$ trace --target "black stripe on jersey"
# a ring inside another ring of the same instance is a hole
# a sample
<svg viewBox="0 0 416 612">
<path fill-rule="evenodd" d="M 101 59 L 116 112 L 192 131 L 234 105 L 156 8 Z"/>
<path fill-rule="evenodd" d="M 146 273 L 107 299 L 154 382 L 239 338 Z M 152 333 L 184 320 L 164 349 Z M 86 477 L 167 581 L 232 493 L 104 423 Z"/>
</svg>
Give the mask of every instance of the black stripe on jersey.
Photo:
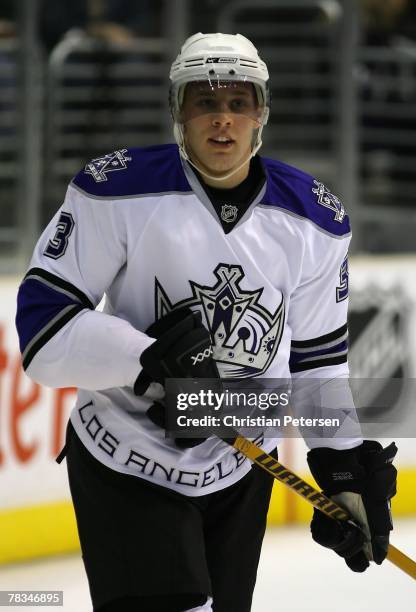
<svg viewBox="0 0 416 612">
<path fill-rule="evenodd" d="M 291 346 L 292 349 L 301 348 L 312 348 L 328 342 L 334 341 L 343 336 L 344 336 L 347 331 L 347 322 L 344 325 L 334 331 L 319 337 L 307 340 L 301 341 L 292 341 Z"/>
<path fill-rule="evenodd" d="M 332 356 L 328 355 L 327 357 L 313 361 L 303 361 L 291 367 L 291 373 L 295 373 L 316 368 L 337 365 L 347 362 L 347 355 L 346 353 L 342 355 Z"/>
<path fill-rule="evenodd" d="M 57 289 L 62 289 L 70 293 L 87 308 L 94 310 L 95 307 L 87 296 L 78 288 L 67 281 L 41 268 L 31 268 L 25 276 L 23 280 L 25 280 L 29 278 L 38 277 L 47 281 Z"/>
<path fill-rule="evenodd" d="M 54 323 L 43 332 L 34 342 L 29 344 L 23 355 L 23 368 L 26 370 L 36 354 L 62 327 L 81 311 L 86 309 L 82 304 L 75 304 L 60 317 L 54 321 Z"/>
</svg>

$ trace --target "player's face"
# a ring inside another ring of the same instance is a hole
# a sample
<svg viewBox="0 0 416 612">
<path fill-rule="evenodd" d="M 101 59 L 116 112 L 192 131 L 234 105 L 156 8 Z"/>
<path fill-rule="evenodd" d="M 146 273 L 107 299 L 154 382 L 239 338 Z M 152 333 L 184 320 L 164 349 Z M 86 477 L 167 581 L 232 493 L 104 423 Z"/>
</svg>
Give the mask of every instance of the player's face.
<svg viewBox="0 0 416 612">
<path fill-rule="evenodd" d="M 231 177 L 230 185 L 225 181 L 220 184 L 224 187 L 230 187 L 238 184 L 247 176 L 249 165 L 249 157 L 252 149 L 253 131 L 260 127 L 260 120 L 261 110 L 258 105 L 254 86 L 250 83 L 236 83 L 212 86 L 207 82 L 189 83 L 186 87 L 182 111 L 182 118 L 181 122 L 184 126 L 184 133 L 186 148 L 191 160 L 214 177 L 220 177 L 236 168 L 247 158 L 247 163 Z"/>
</svg>

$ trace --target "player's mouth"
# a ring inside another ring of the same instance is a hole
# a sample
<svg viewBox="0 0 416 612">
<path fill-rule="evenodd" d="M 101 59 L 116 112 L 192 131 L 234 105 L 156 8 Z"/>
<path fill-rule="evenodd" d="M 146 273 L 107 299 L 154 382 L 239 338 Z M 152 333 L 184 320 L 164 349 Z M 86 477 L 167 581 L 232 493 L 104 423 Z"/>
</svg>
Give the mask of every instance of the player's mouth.
<svg viewBox="0 0 416 612">
<path fill-rule="evenodd" d="M 222 150 L 231 148 L 235 141 L 231 138 L 226 136 L 216 136 L 218 137 L 213 137 L 208 139 L 209 144 L 214 147 Z"/>
</svg>

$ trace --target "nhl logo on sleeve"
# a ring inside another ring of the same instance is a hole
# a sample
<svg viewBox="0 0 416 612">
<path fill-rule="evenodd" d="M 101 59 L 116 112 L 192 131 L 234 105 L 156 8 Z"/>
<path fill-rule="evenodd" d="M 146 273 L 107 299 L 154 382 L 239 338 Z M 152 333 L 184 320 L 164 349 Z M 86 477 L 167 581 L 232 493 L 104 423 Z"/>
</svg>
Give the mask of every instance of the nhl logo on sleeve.
<svg viewBox="0 0 416 612">
<path fill-rule="evenodd" d="M 333 194 L 327 189 L 323 183 L 319 182 L 314 179 L 314 182 L 317 188 L 312 188 L 312 192 L 317 195 L 317 203 L 331 210 L 335 213 L 334 221 L 342 223 L 345 216 L 345 210 L 343 205 L 341 201 Z"/>
<path fill-rule="evenodd" d="M 121 150 L 117 150 L 112 153 L 103 156 L 92 160 L 85 166 L 85 173 L 92 175 L 96 182 L 100 182 L 107 181 L 107 173 L 119 170 L 123 170 L 127 168 L 127 162 L 131 161 L 131 157 L 126 157 L 127 148 Z"/>
<path fill-rule="evenodd" d="M 233 223 L 236 219 L 238 214 L 238 210 L 237 206 L 230 205 L 224 204 L 221 209 L 221 218 L 224 222 L 229 223 Z"/>
</svg>

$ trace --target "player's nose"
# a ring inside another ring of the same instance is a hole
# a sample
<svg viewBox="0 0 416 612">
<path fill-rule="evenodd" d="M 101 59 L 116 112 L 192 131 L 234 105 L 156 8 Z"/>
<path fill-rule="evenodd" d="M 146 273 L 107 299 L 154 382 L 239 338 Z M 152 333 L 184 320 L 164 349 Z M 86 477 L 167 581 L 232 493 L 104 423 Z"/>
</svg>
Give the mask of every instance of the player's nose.
<svg viewBox="0 0 416 612">
<path fill-rule="evenodd" d="M 232 117 L 232 113 L 227 109 L 229 108 L 224 108 L 217 112 L 212 115 L 212 125 L 216 127 L 222 126 L 231 125 L 233 120 Z"/>
</svg>

